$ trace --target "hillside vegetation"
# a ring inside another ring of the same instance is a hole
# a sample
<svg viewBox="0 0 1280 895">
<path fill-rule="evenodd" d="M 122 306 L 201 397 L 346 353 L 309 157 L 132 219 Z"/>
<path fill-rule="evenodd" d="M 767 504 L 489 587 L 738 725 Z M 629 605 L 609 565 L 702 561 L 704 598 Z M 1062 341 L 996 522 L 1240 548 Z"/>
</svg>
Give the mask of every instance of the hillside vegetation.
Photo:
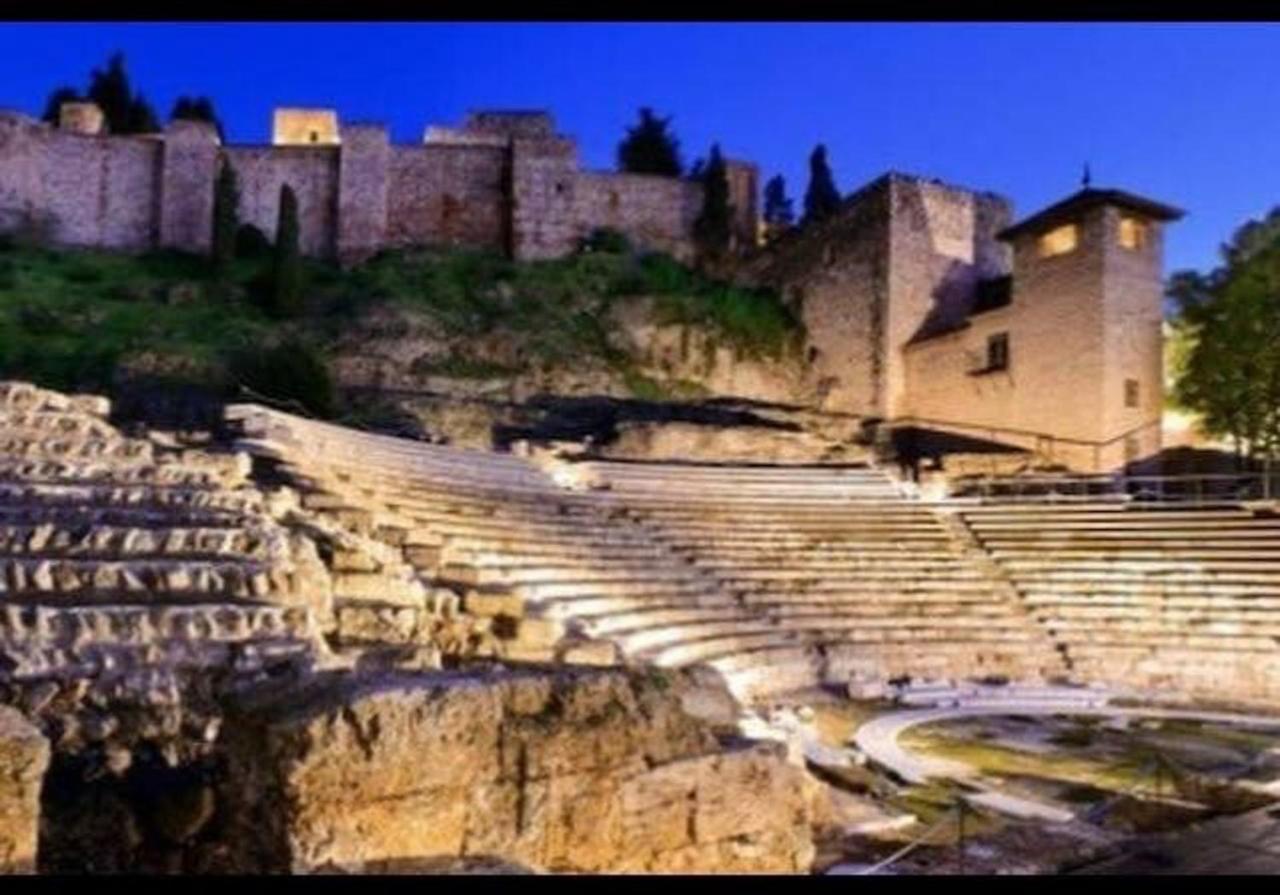
<svg viewBox="0 0 1280 895">
<path fill-rule="evenodd" d="M 610 310 L 643 296 L 658 325 L 678 324 L 699 328 L 740 357 L 779 360 L 792 356 L 801 336 L 800 326 L 774 294 L 741 289 L 708 279 L 662 255 L 639 255 L 622 244 L 596 246 L 565 259 L 525 264 L 475 252 L 433 251 L 385 253 L 350 271 L 314 262 L 305 263 L 305 311 L 295 319 L 275 320 L 266 312 L 271 263 L 265 252 L 235 260 L 225 278 L 215 278 L 205 258 L 167 252 L 130 256 L 92 251 L 59 251 L 10 243 L 0 244 L 0 377 L 30 379 L 49 388 L 114 392 L 135 381 L 199 388 L 225 398 L 253 393 L 298 401 L 324 416 L 337 409 L 325 376 L 336 354 L 377 355 L 380 341 L 430 333 L 433 348 L 414 359 L 414 374 L 465 380 L 592 367 L 604 370 L 637 397 L 661 398 L 670 390 L 639 372 L 642 360 L 631 356 L 610 329 Z M 390 319 L 396 332 L 380 332 Z M 510 349 L 495 352 L 495 339 Z"/>
</svg>

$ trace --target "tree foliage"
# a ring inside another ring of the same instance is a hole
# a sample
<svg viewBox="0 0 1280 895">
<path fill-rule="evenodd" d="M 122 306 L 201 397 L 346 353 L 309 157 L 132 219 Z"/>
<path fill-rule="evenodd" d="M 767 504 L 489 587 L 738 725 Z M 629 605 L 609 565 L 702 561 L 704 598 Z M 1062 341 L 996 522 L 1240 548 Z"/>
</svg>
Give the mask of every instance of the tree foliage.
<svg viewBox="0 0 1280 895">
<path fill-rule="evenodd" d="M 288 183 L 281 186 L 273 270 L 272 312 L 278 317 L 289 318 L 298 316 L 302 310 L 302 270 L 300 253 L 298 209 L 296 195 Z"/>
<path fill-rule="evenodd" d="M 721 254 L 729 248 L 732 229 L 732 208 L 729 203 L 729 186 L 726 166 L 718 144 L 713 144 L 705 167 L 700 178 L 704 189 L 704 198 L 701 211 L 694 224 L 694 236 L 702 250 L 712 255 Z"/>
<path fill-rule="evenodd" d="M 224 156 L 215 185 L 213 217 L 212 254 L 213 265 L 216 273 L 223 277 L 228 271 L 236 255 L 237 233 L 239 225 L 239 190 L 236 172 L 229 159 Z"/>
<path fill-rule="evenodd" d="M 91 74 L 87 97 L 101 108 L 109 131 L 113 134 L 136 134 L 157 132 L 160 127 L 154 111 L 141 92 L 133 92 L 125 66 L 125 56 L 117 51 L 109 58 L 105 69 L 94 69 Z"/>
<path fill-rule="evenodd" d="M 794 213 L 792 200 L 786 195 L 785 182 L 782 175 L 776 175 L 767 182 L 764 193 L 763 218 L 770 238 L 774 238 L 780 233 L 791 227 L 794 222 Z"/>
<path fill-rule="evenodd" d="M 810 155 L 810 179 L 804 200 L 804 224 L 815 223 L 829 218 L 839 206 L 841 198 L 827 160 L 826 147 L 822 144 L 818 144 Z"/>
<path fill-rule="evenodd" d="M 181 120 L 203 121 L 214 125 L 221 141 L 225 142 L 225 134 L 222 124 L 215 111 L 211 100 L 206 97 L 188 97 L 184 95 L 177 99 L 170 113 L 170 121 Z"/>
<path fill-rule="evenodd" d="M 658 118 L 649 107 L 639 109 L 639 122 L 627 130 L 626 136 L 619 144 L 617 154 L 619 169 L 624 172 L 679 177 L 683 169 L 677 138 L 668 130 L 672 117 Z"/>
<path fill-rule="evenodd" d="M 1200 414 L 1206 431 L 1233 439 L 1243 450 L 1256 457 L 1280 456 L 1280 207 L 1262 221 L 1251 221 L 1237 230 L 1230 242 L 1222 247 L 1222 264 L 1207 274 L 1184 270 L 1171 276 L 1167 292 L 1180 311 L 1177 326 L 1190 334 L 1193 343 L 1182 362 L 1182 370 L 1174 388 L 1177 402 Z"/>
</svg>

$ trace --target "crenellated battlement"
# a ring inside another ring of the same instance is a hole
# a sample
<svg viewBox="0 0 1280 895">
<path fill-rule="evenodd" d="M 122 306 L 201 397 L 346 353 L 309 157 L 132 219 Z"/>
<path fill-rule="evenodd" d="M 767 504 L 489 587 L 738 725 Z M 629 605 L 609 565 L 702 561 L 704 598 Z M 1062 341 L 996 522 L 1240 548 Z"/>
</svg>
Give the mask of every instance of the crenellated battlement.
<svg viewBox="0 0 1280 895">
<path fill-rule="evenodd" d="M 299 201 L 301 249 L 306 254 L 352 264 L 387 248 L 452 247 L 502 252 L 520 260 L 564 256 L 596 228 L 621 230 L 641 245 L 687 259 L 693 252 L 692 229 L 702 202 L 702 185 L 685 179 L 582 170 L 575 139 L 557 132 L 551 113 L 539 110 L 483 110 L 471 112 L 460 127 L 427 127 L 421 144 L 393 144 L 384 124 L 344 124 L 332 108 L 279 108 L 274 111 L 271 145 L 222 145 L 212 127 L 201 122 L 175 121 L 157 136 L 112 136 L 105 131 L 100 110 L 91 103 L 67 104 L 57 128 L 15 113 L 0 112 L 0 231 L 38 227 L 49 244 L 140 252 L 162 247 L 207 252 L 211 229 L 213 186 L 221 160 L 231 163 L 239 178 L 241 220 L 271 235 L 276 227 L 281 186 L 291 185 Z M 728 165 L 738 244 L 755 244 L 758 174 L 753 164 L 735 161 Z"/>
</svg>

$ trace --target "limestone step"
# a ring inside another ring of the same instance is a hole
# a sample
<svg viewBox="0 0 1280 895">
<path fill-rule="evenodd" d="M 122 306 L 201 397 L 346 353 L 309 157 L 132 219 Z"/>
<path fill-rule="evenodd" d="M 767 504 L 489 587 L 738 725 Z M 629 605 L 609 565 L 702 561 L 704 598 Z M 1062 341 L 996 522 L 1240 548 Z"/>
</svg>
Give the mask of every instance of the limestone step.
<svg viewBox="0 0 1280 895">
<path fill-rule="evenodd" d="M 547 563 L 528 565 L 500 564 L 468 568 L 474 569 L 475 584 L 500 584 L 510 581 L 518 581 L 523 584 L 544 583 L 568 583 L 626 581 L 640 582 L 710 580 L 685 564 L 631 563 L 612 563 L 605 565 L 586 563 Z"/>
<path fill-rule="evenodd" d="M 1014 576 L 1043 573 L 1068 574 L 1121 572 L 1126 574 L 1171 575 L 1194 573 L 1209 575 L 1239 573 L 1266 574 L 1280 572 L 1280 563 L 1243 558 L 1231 559 L 1176 559 L 1134 556 L 1127 556 L 1110 559 L 1101 557 L 1067 558 L 1017 556 L 1002 558 L 999 563 Z"/>
<path fill-rule="evenodd" d="M 544 617 L 561 619 L 578 618 L 585 620 L 601 619 L 617 614 L 636 612 L 702 608 L 748 615 L 753 613 L 731 599 L 715 591 L 708 591 L 700 593 L 607 595 L 571 595 L 545 598 L 526 604 L 526 612 Z"/>
<path fill-rule="evenodd" d="M 296 592 L 302 585 L 290 567 L 249 560 L 236 561 L 156 560 L 105 561 L 0 557 L 0 594 L 6 600 L 69 602 L 80 600 L 133 602 L 222 597 L 236 599 L 265 600 Z"/>
<path fill-rule="evenodd" d="M 0 482 L 0 504 L 11 506 L 29 506 L 35 509 L 91 506 L 104 508 L 181 508 L 204 509 L 243 513 L 261 512 L 263 501 L 259 493 L 249 490 L 237 491 L 186 486 L 85 484 L 53 484 Z"/>
<path fill-rule="evenodd" d="M 1029 607 L 1040 606 L 1124 606 L 1152 608 L 1182 608 L 1220 611 L 1249 610 L 1262 612 L 1280 610 L 1280 594 L 1274 589 L 1266 589 L 1253 592 L 1207 593 L 1198 588 L 1183 592 L 1151 593 L 1123 590 L 1051 593 L 1029 591 L 1022 594 L 1022 602 Z"/>
<path fill-rule="evenodd" d="M 765 581 L 772 582 L 809 582 L 813 585 L 828 589 L 837 582 L 850 581 L 900 581 L 904 579 L 923 582 L 962 581 L 980 582 L 989 587 L 988 580 L 978 571 L 960 566 L 943 568 L 877 568 L 855 569 L 844 567 L 836 567 L 820 570 L 790 570 L 765 567 L 761 568 L 724 568 L 717 571 L 717 577 L 726 584 L 740 585 L 745 582 Z"/>
<path fill-rule="evenodd" d="M 191 559 L 195 558 L 238 557 L 266 559 L 283 555 L 288 551 L 284 531 L 271 531 L 258 526 L 249 528 L 211 527 L 174 527 L 160 528 L 84 524 L 72 526 L 49 523 L 22 525 L 0 523 L 0 554 L 31 557 L 58 557 L 96 559 L 159 557 Z"/>
<path fill-rule="evenodd" d="M 1209 547 L 1191 547 L 1158 549 L 1127 547 L 1106 549 L 1088 548 L 1031 547 L 1014 549 L 990 548 L 987 552 L 997 560 L 1018 563 L 1029 561 L 1060 561 L 1074 565 L 1079 563 L 1154 562 L 1235 563 L 1248 562 L 1273 565 L 1280 564 L 1280 545 L 1255 544 L 1242 545 L 1235 549 L 1217 549 Z"/>
<path fill-rule="evenodd" d="M 850 588 L 827 591 L 795 592 L 760 590 L 742 592 L 741 599 L 747 605 L 764 607 L 773 606 L 793 606 L 856 607 L 879 604 L 890 605 L 910 604 L 923 606 L 932 605 L 978 606 L 1003 601 L 988 590 L 957 591 L 952 588 L 941 588 L 931 591 L 921 590 L 909 591 L 902 587 L 887 591 L 877 586 L 855 590 Z"/>
<path fill-rule="evenodd" d="M 720 592 L 716 581 L 693 578 L 677 578 L 658 580 L 643 577 L 606 580 L 558 581 L 534 581 L 515 578 L 501 582 L 528 601 L 538 603 L 553 600 L 584 597 L 632 596 L 651 598 L 662 596 L 711 594 Z"/>
<path fill-rule="evenodd" d="M 446 544 L 441 554 L 441 561 L 466 563 L 480 567 L 498 566 L 527 567 L 550 564 L 578 565 L 588 563 L 610 565 L 635 566 L 640 564 L 683 563 L 682 559 L 652 545 L 605 546 L 539 545 L 528 544 L 512 547 L 457 547 L 451 542 Z"/>
<path fill-rule="evenodd" d="M 101 507 L 64 503 L 52 505 L 23 503 L 19 504 L 0 503 L 0 525 L 53 525 L 57 527 L 72 527 L 80 525 L 99 525 L 148 528 L 175 526 L 231 529 L 248 526 L 261 521 L 261 514 L 211 508 L 174 508 L 129 506 Z"/>
</svg>

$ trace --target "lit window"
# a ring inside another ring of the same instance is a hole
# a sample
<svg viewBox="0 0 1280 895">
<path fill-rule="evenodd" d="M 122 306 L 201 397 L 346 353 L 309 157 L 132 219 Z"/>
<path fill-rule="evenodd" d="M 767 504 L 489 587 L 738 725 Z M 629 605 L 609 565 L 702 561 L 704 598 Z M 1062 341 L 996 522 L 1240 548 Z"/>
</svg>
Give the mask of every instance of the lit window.
<svg viewBox="0 0 1280 895">
<path fill-rule="evenodd" d="M 1078 243 L 1078 227 L 1074 224 L 1068 224 L 1057 228 L 1042 235 L 1039 241 L 1039 256 L 1045 258 L 1065 254 L 1075 250 Z"/>
<path fill-rule="evenodd" d="M 1124 393 L 1125 407 L 1130 408 L 1137 408 L 1139 405 L 1139 382 L 1135 379 L 1126 379 L 1124 383 Z"/>
<path fill-rule="evenodd" d="M 1009 364 L 1009 341 L 1007 333 L 998 333 L 988 337 L 987 346 L 987 358 L 986 369 L 990 371 L 1003 370 L 1007 369 Z"/>
<path fill-rule="evenodd" d="M 1122 217 L 1120 221 L 1118 236 L 1119 245 L 1124 248 L 1132 250 L 1140 250 L 1147 247 L 1149 240 L 1149 226 L 1143 221 L 1130 217 Z"/>
</svg>

